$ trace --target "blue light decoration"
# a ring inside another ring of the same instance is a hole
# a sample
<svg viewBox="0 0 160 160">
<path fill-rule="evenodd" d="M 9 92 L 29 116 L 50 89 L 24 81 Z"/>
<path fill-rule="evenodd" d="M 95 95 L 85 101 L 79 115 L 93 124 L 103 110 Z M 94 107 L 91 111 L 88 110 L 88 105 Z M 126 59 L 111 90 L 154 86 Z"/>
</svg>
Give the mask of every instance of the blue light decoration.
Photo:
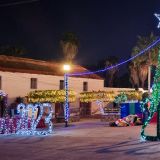
<svg viewBox="0 0 160 160">
<path fill-rule="evenodd" d="M 68 87 L 68 76 L 65 72 L 64 78 L 65 82 L 65 104 L 64 108 L 65 120 L 65 127 L 68 127 L 69 115 L 69 100 Z"/>
<path fill-rule="evenodd" d="M 19 117 L 17 119 L 5 117 L 4 118 L 0 118 L 0 134 L 9 135 L 9 134 L 24 135 L 45 135 L 52 134 L 53 132 L 53 124 L 51 120 L 53 113 L 53 109 L 51 103 L 44 103 L 28 104 L 24 104 L 22 103 L 17 106 L 17 112 L 19 113 Z M 47 129 L 38 129 L 37 131 L 37 126 L 44 113 L 44 109 L 47 108 L 48 110 L 48 114 L 49 115 L 45 116 L 45 123 L 49 124 Z M 39 115 L 35 117 L 36 114 L 35 114 L 39 108 Z M 16 128 L 14 126 L 14 120 L 16 120 L 17 121 Z M 31 117 L 29 117 L 29 110 L 31 110 Z"/>
<path fill-rule="evenodd" d="M 157 28 L 160 28 L 160 14 L 155 14 L 157 13 L 153 14 L 156 16 L 159 21 Z"/>
<path fill-rule="evenodd" d="M 139 56 L 143 54 L 154 47 L 155 46 L 160 43 L 160 38 L 159 38 L 152 43 L 146 48 L 144 49 L 134 56 L 128 59 L 116 64 L 105 68 L 100 70 L 94 71 L 75 73 L 69 73 L 66 75 L 71 76 L 80 76 L 94 74 L 106 71 L 120 66 L 131 61 Z"/>
</svg>

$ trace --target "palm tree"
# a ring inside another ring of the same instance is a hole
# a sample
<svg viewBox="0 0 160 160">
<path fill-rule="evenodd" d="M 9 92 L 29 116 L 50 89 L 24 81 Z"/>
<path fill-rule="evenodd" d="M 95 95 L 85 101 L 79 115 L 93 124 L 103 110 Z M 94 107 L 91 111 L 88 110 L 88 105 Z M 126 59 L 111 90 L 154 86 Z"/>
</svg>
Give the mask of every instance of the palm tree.
<svg viewBox="0 0 160 160">
<path fill-rule="evenodd" d="M 147 79 L 148 69 L 148 65 L 144 62 L 143 62 L 139 65 L 138 70 L 139 75 L 138 73 L 141 84 L 141 87 L 144 88 L 145 80 Z"/>
<path fill-rule="evenodd" d="M 141 83 L 141 86 L 144 87 L 144 84 L 147 78 L 148 71 L 148 67 L 152 65 L 155 65 L 157 63 L 158 55 L 158 46 L 157 46 L 153 48 L 144 53 L 143 55 L 139 56 L 133 60 L 133 62 L 137 67 L 137 72 L 139 79 Z M 142 50 L 149 46 L 152 42 L 153 42 L 158 38 L 152 33 L 147 37 L 138 36 L 138 39 L 136 45 L 133 49 L 132 52 L 132 56 L 136 55 L 138 53 Z M 131 77 L 133 77 L 132 74 Z"/>
<path fill-rule="evenodd" d="M 79 42 L 77 37 L 74 33 L 70 32 L 66 32 L 68 33 L 65 33 L 60 41 L 60 43 L 61 49 L 66 61 L 70 62 L 74 59 L 78 52 Z"/>
<path fill-rule="evenodd" d="M 106 78 L 108 81 L 108 86 L 112 87 L 113 85 L 113 81 L 118 71 L 118 68 L 116 67 L 114 68 L 113 68 L 109 70 L 106 71 Z M 105 63 L 105 67 L 109 67 L 114 65 L 117 64 L 118 60 L 118 58 L 114 56 L 110 56 L 106 59 Z"/>
<path fill-rule="evenodd" d="M 138 87 L 139 89 L 139 80 L 137 67 L 133 62 L 129 64 L 130 76 L 130 81 L 132 85 L 132 87 Z"/>
</svg>

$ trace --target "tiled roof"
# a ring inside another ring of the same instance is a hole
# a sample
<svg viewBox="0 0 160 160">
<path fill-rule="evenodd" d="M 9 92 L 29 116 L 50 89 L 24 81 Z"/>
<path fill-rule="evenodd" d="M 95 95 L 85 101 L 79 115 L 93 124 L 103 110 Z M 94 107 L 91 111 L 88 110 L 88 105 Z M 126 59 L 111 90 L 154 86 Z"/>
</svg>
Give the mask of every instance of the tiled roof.
<svg viewBox="0 0 160 160">
<path fill-rule="evenodd" d="M 0 55 L 0 70 L 3 71 L 15 72 L 26 73 L 40 74 L 51 75 L 56 75 L 63 76 L 64 74 L 63 68 L 63 64 L 62 63 L 45 61 L 32 59 L 27 58 L 23 58 L 10 56 Z M 84 72 L 88 71 L 87 69 L 79 65 L 73 65 L 72 68 L 71 73 Z M 101 77 L 95 74 L 91 74 L 93 75 L 87 75 L 81 76 L 79 77 L 87 78 L 98 79 L 102 79 Z"/>
</svg>

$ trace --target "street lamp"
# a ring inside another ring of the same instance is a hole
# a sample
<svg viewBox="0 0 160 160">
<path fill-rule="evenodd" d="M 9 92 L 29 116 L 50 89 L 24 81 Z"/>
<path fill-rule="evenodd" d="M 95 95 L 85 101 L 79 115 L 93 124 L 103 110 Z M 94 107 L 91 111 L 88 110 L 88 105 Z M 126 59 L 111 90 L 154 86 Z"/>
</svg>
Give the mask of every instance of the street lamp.
<svg viewBox="0 0 160 160">
<path fill-rule="evenodd" d="M 68 64 L 64 64 L 63 67 L 64 72 L 65 72 L 64 76 L 64 80 L 65 94 L 65 100 L 64 109 L 65 123 L 65 127 L 68 127 L 69 113 L 69 101 L 68 86 L 68 74 L 67 74 L 70 70 L 70 65 Z"/>
</svg>

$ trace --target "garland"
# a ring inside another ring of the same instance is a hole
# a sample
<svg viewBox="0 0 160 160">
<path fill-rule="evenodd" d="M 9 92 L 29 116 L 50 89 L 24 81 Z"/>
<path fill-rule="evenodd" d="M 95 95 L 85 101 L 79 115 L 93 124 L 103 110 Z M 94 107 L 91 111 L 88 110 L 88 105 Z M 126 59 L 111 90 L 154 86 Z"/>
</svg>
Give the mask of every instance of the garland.
<svg viewBox="0 0 160 160">
<path fill-rule="evenodd" d="M 120 93 L 115 97 L 114 102 L 117 103 L 121 103 L 127 101 L 136 100 L 140 101 L 142 98 L 142 92 L 138 91 L 126 91 L 124 92 L 120 91 Z"/>
<path fill-rule="evenodd" d="M 88 102 L 86 103 L 90 102 L 95 101 L 98 99 L 98 100 L 107 101 L 113 101 L 114 99 L 114 92 L 100 91 L 94 91 L 90 92 L 84 92 L 80 93 L 80 101 L 83 102 Z"/>
<path fill-rule="evenodd" d="M 142 98 L 142 92 L 138 91 L 122 91 L 124 92 L 120 91 L 117 93 L 119 93 L 117 96 L 116 92 L 112 91 L 93 91 L 91 92 L 84 92 L 80 93 L 80 101 L 82 102 L 86 102 L 86 103 L 95 101 L 98 100 L 96 99 L 101 100 L 105 102 L 113 102 L 113 101 L 117 103 L 123 102 L 127 100 L 141 100 Z"/>
<path fill-rule="evenodd" d="M 28 95 L 28 99 L 29 103 L 42 102 L 40 103 L 44 102 L 48 102 L 55 103 L 65 102 L 65 90 L 34 90 L 36 91 L 31 91 Z M 76 99 L 75 92 L 71 90 L 69 90 L 69 102 L 74 102 Z"/>
<path fill-rule="evenodd" d="M 127 95 L 123 92 L 121 93 L 115 97 L 114 102 L 119 104 L 120 103 L 127 101 L 128 99 Z"/>
</svg>

